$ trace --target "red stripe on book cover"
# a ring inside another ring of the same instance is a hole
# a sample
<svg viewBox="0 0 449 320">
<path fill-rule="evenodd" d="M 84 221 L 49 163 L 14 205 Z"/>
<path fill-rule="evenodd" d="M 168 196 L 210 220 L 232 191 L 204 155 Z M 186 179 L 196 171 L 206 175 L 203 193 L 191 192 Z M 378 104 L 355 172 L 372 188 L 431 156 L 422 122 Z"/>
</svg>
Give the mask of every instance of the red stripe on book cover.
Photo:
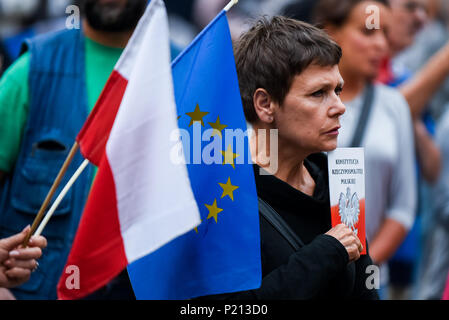
<svg viewBox="0 0 449 320">
<path fill-rule="evenodd" d="M 366 244 L 365 221 L 365 199 L 361 199 L 360 201 L 359 199 L 359 210 L 360 208 L 359 220 L 355 226 L 355 227 L 358 231 L 358 237 L 361 242 L 363 246 L 363 250 L 361 254 L 363 255 L 367 254 L 366 249 Z M 332 228 L 341 223 L 341 218 L 339 212 L 339 205 L 335 205 L 331 207 Z"/>
</svg>

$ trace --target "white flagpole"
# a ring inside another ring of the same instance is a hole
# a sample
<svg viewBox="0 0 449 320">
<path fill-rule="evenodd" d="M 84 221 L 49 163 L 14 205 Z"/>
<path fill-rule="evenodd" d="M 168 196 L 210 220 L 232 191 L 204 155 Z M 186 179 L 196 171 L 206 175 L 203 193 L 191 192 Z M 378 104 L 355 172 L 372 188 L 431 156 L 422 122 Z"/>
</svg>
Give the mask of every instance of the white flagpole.
<svg viewBox="0 0 449 320">
<path fill-rule="evenodd" d="M 89 163 L 89 161 L 85 160 L 80 166 L 65 186 L 54 202 L 50 209 L 45 216 L 39 227 L 34 234 L 35 236 L 39 236 L 42 232 L 46 226 L 48 222 L 65 196 Z"/>
<path fill-rule="evenodd" d="M 79 148 L 79 143 L 75 142 L 70 151 L 51 187 L 34 220 L 30 230 L 23 243 L 23 247 L 27 247 L 30 238 L 39 225 L 50 202 L 59 185 L 75 155 Z"/>
<path fill-rule="evenodd" d="M 230 10 L 234 5 L 238 3 L 238 0 L 231 0 L 226 6 L 224 9 L 225 12 L 226 10 L 226 12 Z"/>
</svg>

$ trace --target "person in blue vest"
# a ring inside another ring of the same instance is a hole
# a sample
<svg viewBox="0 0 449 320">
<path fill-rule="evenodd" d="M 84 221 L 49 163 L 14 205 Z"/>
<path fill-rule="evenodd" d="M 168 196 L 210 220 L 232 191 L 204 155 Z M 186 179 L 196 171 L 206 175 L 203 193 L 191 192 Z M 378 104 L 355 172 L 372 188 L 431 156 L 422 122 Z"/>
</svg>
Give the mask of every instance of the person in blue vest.
<svg viewBox="0 0 449 320">
<path fill-rule="evenodd" d="M 101 91 L 146 7 L 148 0 L 81 0 L 83 17 L 81 27 L 45 34 L 26 41 L 21 55 L 4 74 L 0 81 L 0 118 L 2 122 L 0 129 L 0 239 L 19 232 L 27 225 L 32 223 L 63 162 Z M 29 281 L 10 291 L 18 299 L 56 299 L 56 286 L 64 268 L 95 173 L 95 168 L 88 167 L 64 199 L 43 233 L 48 241 L 38 268 L 32 275 Z M 61 189 L 84 159 L 78 152 L 61 185 Z"/>
</svg>

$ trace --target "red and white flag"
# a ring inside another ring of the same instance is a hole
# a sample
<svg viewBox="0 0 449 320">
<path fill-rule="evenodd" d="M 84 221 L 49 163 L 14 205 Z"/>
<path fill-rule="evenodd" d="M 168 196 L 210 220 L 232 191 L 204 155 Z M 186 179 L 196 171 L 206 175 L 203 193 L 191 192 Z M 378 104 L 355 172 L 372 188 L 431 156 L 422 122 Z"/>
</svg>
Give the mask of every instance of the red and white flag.
<svg viewBox="0 0 449 320">
<path fill-rule="evenodd" d="M 102 287 L 123 270 L 127 265 L 148 254 L 200 224 L 200 215 L 189 181 L 186 166 L 173 163 L 170 159 L 170 134 L 178 128 L 171 69 L 167 18 L 164 3 L 160 0 L 152 0 L 146 10 L 105 87 L 92 113 L 77 138 L 84 156 L 99 167 L 98 172 L 83 214 L 66 266 L 58 285 L 58 298 L 63 299 L 76 299 L 84 297 Z M 78 267 L 79 286 L 73 285 L 72 273 L 65 271 L 74 269 L 67 266 Z"/>
</svg>

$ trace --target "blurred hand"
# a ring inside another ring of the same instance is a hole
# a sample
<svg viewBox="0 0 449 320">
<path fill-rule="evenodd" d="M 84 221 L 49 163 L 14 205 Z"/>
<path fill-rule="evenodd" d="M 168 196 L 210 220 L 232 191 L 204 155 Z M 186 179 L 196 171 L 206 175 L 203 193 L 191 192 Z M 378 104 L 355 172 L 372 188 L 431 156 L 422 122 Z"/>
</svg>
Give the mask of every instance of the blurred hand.
<svg viewBox="0 0 449 320">
<path fill-rule="evenodd" d="M 350 228 L 343 224 L 339 224 L 326 233 L 326 234 L 331 236 L 337 239 L 345 248 L 349 256 L 349 260 L 350 262 L 358 260 L 360 258 L 360 254 L 363 250 L 363 246 L 358 238 Z"/>
<path fill-rule="evenodd" d="M 12 293 L 8 289 L 4 288 L 0 288 L 0 300 L 16 300 L 16 299 Z"/>
<path fill-rule="evenodd" d="M 36 269 L 38 265 L 36 259 L 40 258 L 42 254 L 42 249 L 46 247 L 47 243 L 46 239 L 40 236 L 30 238 L 29 247 L 23 248 L 22 244 L 26 236 L 30 231 L 30 227 L 28 226 L 20 233 L 4 239 L 0 239 L 0 287 L 10 288 L 18 286 L 29 280 L 32 271 Z"/>
</svg>

